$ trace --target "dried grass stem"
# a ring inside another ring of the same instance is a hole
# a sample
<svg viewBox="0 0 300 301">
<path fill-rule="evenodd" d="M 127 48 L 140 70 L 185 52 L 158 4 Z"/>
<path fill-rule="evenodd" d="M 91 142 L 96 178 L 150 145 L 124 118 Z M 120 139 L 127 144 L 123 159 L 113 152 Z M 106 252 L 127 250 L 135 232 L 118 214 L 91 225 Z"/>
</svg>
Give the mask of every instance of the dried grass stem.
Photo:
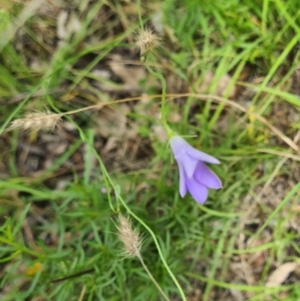
<svg viewBox="0 0 300 301">
<path fill-rule="evenodd" d="M 149 270 L 144 262 L 140 252 L 142 242 L 139 233 L 135 230 L 133 228 L 129 219 L 129 218 L 125 217 L 120 214 L 118 218 L 119 222 L 117 228 L 118 232 L 118 236 L 120 240 L 124 246 L 124 251 L 123 253 L 124 257 L 129 258 L 137 257 L 140 261 L 144 269 L 153 283 L 166 301 L 170 301 L 170 300 L 159 285 Z"/>
</svg>

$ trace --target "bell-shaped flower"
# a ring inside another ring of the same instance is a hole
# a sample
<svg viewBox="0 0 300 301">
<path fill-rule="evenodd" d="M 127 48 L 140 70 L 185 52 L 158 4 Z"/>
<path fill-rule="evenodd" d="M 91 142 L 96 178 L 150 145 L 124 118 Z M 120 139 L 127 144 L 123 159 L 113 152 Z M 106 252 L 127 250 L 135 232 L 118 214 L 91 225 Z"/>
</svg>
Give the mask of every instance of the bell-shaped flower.
<svg viewBox="0 0 300 301">
<path fill-rule="evenodd" d="M 205 163 L 217 164 L 221 163 L 217 159 L 209 155 L 194 148 L 185 141 L 182 137 L 178 136 L 173 136 L 170 140 L 170 145 L 175 158 L 178 164 L 179 170 L 179 174 L 180 186 L 179 190 L 181 197 L 184 197 L 188 191 L 197 202 L 202 204 L 206 201 L 208 194 L 208 189 L 220 189 L 222 185 L 221 181 L 216 174 L 205 165 Z"/>
</svg>

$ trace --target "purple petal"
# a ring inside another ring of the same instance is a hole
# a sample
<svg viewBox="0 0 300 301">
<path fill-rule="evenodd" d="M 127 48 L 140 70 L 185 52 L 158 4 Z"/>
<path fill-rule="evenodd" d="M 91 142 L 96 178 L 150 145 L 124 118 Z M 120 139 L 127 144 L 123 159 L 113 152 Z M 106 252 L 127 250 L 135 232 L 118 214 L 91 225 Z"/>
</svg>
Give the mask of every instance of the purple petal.
<svg viewBox="0 0 300 301">
<path fill-rule="evenodd" d="M 186 147 L 188 144 L 182 138 L 178 136 L 174 136 L 170 141 L 171 148 L 174 154 L 174 156 L 179 165 L 184 169 L 185 173 L 185 174 L 188 178 L 192 178 L 196 167 L 197 165 L 197 160 L 188 155 L 186 151 Z"/>
<path fill-rule="evenodd" d="M 221 180 L 219 178 L 215 173 L 211 170 L 202 162 L 198 162 L 197 166 L 194 173 L 194 177 L 196 181 L 205 186 L 212 189 L 220 189 L 222 186 Z"/>
<path fill-rule="evenodd" d="M 188 190 L 192 196 L 198 203 L 202 204 L 206 201 L 208 194 L 208 188 L 199 183 L 194 179 L 193 178 L 191 179 L 187 179 L 186 183 Z"/>
<path fill-rule="evenodd" d="M 186 143 L 184 139 L 179 136 L 173 136 L 170 140 L 170 145 L 175 158 L 177 158 L 183 152 L 184 152 L 185 147 Z"/>
<path fill-rule="evenodd" d="M 182 166 L 185 172 L 185 174 L 187 178 L 192 178 L 194 174 L 195 170 L 197 166 L 198 161 L 191 157 L 186 153 L 183 153 L 177 160 Z"/>
<path fill-rule="evenodd" d="M 207 162 L 213 164 L 218 164 L 221 162 L 215 158 L 214 157 L 209 155 L 194 148 L 188 144 L 187 144 L 186 148 L 186 152 L 192 157 L 197 160 Z"/>
<path fill-rule="evenodd" d="M 181 197 L 184 197 L 186 194 L 187 193 L 186 178 L 185 172 L 183 167 L 182 164 L 178 163 L 179 171 L 179 181 L 180 185 L 179 190 Z"/>
<path fill-rule="evenodd" d="M 214 164 L 219 164 L 220 162 L 215 158 L 209 155 L 194 148 L 185 141 L 182 137 L 178 136 L 173 136 L 170 140 L 170 145 L 176 159 L 181 156 L 184 151 L 189 155 L 195 159 L 198 160 Z"/>
</svg>

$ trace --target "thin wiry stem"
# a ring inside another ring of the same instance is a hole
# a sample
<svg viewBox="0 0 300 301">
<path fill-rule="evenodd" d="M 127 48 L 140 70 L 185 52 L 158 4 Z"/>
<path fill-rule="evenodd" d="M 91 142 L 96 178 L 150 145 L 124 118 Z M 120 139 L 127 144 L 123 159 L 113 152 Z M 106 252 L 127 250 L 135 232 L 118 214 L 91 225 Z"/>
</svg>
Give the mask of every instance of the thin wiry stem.
<svg viewBox="0 0 300 301">
<path fill-rule="evenodd" d="M 134 213 L 131 210 L 123 199 L 119 193 L 115 193 L 117 198 L 132 217 L 145 227 L 148 232 L 149 232 L 153 239 L 159 254 L 159 256 L 162 262 L 168 273 L 172 279 L 178 290 L 181 296 L 182 300 L 187 301 L 185 295 L 181 286 L 176 278 L 174 274 L 171 270 L 168 264 L 165 259 L 157 239 L 154 233 L 147 224 Z M 101 159 L 97 153 L 97 157 L 102 168 L 102 172 L 104 172 L 106 177 L 107 177 L 113 188 L 115 188 L 115 186 L 107 172 Z M 118 192 L 118 188 L 114 191 Z"/>
<path fill-rule="evenodd" d="M 160 258 L 163 264 L 169 275 L 172 279 L 179 292 L 181 297 L 183 301 L 187 301 L 185 294 L 182 288 L 174 274 L 171 270 L 168 264 L 165 259 L 158 241 L 154 233 L 148 225 L 134 213 L 131 210 L 128 206 L 125 201 L 121 196 L 120 194 L 120 190 L 119 186 L 115 185 L 108 173 L 99 155 L 96 150 L 92 148 L 94 154 L 96 158 L 97 158 L 100 165 L 101 170 L 104 176 L 113 188 L 115 192 L 116 198 L 122 205 L 126 210 L 128 214 L 129 214 L 143 226 L 148 231 L 152 238 L 154 242 L 158 252 Z M 88 142 L 83 132 L 79 127 L 78 129 L 80 133 L 80 134 L 84 141 L 88 143 Z"/>
<path fill-rule="evenodd" d="M 206 101 L 208 99 L 217 103 L 225 103 L 225 105 L 230 106 L 234 108 L 239 110 L 248 115 L 252 114 L 255 118 L 266 126 L 277 136 L 298 153 L 300 153 L 300 147 L 282 132 L 280 130 L 269 123 L 266 118 L 252 111 L 251 112 L 246 108 L 238 104 L 234 101 L 220 97 L 215 95 L 205 94 L 183 93 L 177 93 L 175 94 L 166 94 L 165 97 L 167 96 L 171 98 L 192 97 Z M 92 109 L 99 109 L 105 106 L 132 101 L 140 100 L 143 98 L 140 96 L 138 97 L 131 97 L 113 101 L 105 102 L 74 110 L 63 113 L 57 114 L 60 116 L 70 115 Z M 32 93 L 31 92 L 19 107 L 14 111 L 0 128 L 0 135 L 4 129 L 14 115 L 23 107 L 26 102 L 30 97 L 40 86 L 37 86 Z M 155 95 L 148 95 L 148 97 L 155 98 L 161 98 L 162 96 L 160 93 Z"/>
<path fill-rule="evenodd" d="M 137 1 L 138 15 L 139 21 L 141 29 L 144 29 L 142 17 L 141 10 L 141 0 L 139 0 Z"/>
<path fill-rule="evenodd" d="M 144 262 L 141 255 L 139 253 L 139 256 L 137 256 L 139 259 L 144 269 L 148 275 L 149 277 L 152 281 L 163 297 L 166 301 L 170 301 L 170 300 L 164 292 L 151 273 Z"/>
<path fill-rule="evenodd" d="M 161 106 L 160 110 L 161 114 L 161 119 L 162 123 L 168 134 L 168 136 L 172 136 L 173 131 L 170 128 L 167 122 L 166 117 L 166 81 L 164 77 L 159 73 L 158 73 L 151 69 L 151 68 L 147 62 L 146 60 L 146 67 L 149 72 L 155 77 L 160 80 L 162 88 L 161 101 Z"/>
<path fill-rule="evenodd" d="M 118 219 L 118 223 L 117 228 L 118 232 L 118 236 L 120 240 L 124 246 L 124 251 L 123 253 L 126 258 L 132 258 L 137 257 L 140 261 L 144 269 L 153 283 L 166 301 L 170 301 L 162 289 L 149 270 L 144 262 L 141 254 L 141 250 L 142 242 L 139 232 L 133 228 L 129 217 L 125 217 L 119 214 Z"/>
</svg>

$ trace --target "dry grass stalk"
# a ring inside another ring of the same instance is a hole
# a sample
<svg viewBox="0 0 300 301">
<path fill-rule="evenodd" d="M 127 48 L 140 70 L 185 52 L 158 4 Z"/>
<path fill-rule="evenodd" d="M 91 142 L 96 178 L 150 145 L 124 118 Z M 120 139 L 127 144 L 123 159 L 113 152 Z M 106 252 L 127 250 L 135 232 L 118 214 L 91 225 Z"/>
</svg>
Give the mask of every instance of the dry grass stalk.
<svg viewBox="0 0 300 301">
<path fill-rule="evenodd" d="M 129 218 L 119 215 L 119 223 L 117 227 L 118 232 L 118 236 L 120 240 L 123 244 L 124 246 L 124 250 L 123 255 L 127 258 L 131 258 L 136 257 L 140 258 L 141 240 L 139 233 L 135 230 L 133 229 L 130 221 Z"/>
<path fill-rule="evenodd" d="M 51 131 L 58 125 L 61 120 L 61 116 L 60 114 L 56 114 L 49 112 L 35 112 L 33 113 L 27 113 L 24 118 L 14 120 L 6 130 L 7 131 L 14 130 L 12 129 L 25 130 L 32 130 L 37 131 L 42 130 Z"/>
<path fill-rule="evenodd" d="M 144 29 L 146 30 L 141 30 L 137 35 L 136 40 L 136 44 L 139 49 L 140 49 L 141 55 L 143 55 L 149 51 L 150 51 L 159 46 L 160 39 L 157 35 L 153 33 L 153 31 L 149 29 Z"/>
<path fill-rule="evenodd" d="M 133 229 L 129 218 L 122 216 L 120 213 L 118 217 L 119 219 L 119 223 L 117 227 L 118 232 L 118 236 L 124 246 L 124 250 L 123 254 L 126 258 L 130 258 L 137 257 L 140 261 L 144 269 L 149 277 L 163 297 L 167 301 L 171 301 L 164 292 L 151 273 L 143 260 L 140 252 L 141 246 L 141 239 L 139 233 Z"/>
</svg>

